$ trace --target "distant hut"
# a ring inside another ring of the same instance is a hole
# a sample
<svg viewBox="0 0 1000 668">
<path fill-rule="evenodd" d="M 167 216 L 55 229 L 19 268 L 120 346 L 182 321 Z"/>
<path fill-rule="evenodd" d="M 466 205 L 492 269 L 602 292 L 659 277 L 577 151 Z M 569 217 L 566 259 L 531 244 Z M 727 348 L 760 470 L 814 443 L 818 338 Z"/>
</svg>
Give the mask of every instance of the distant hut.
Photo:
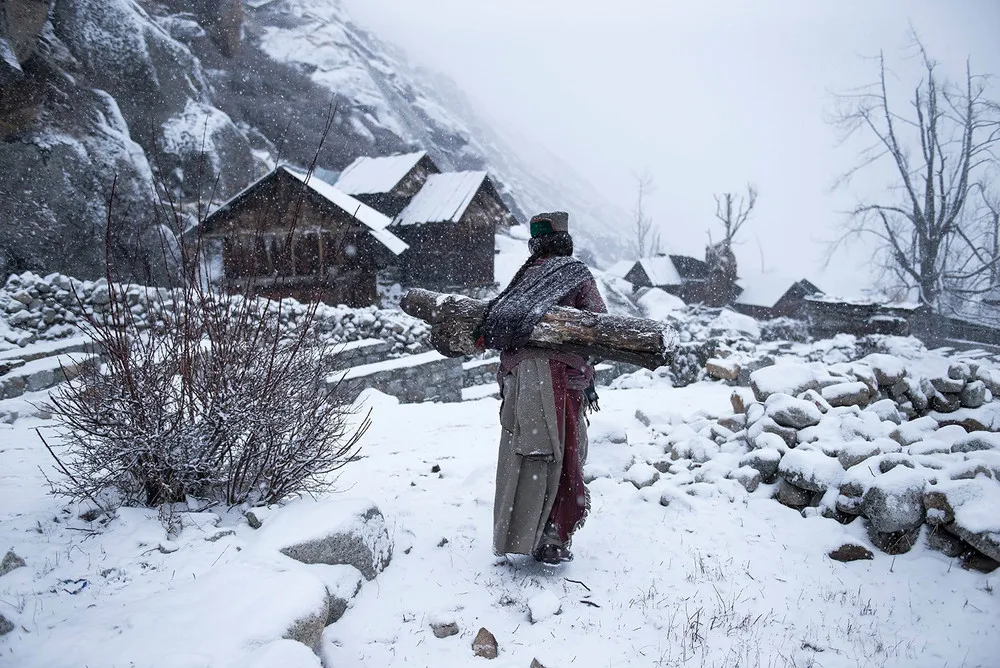
<svg viewBox="0 0 1000 668">
<path fill-rule="evenodd" d="M 622 261 L 609 268 L 609 273 L 629 281 L 635 290 L 645 287 L 657 287 L 677 296 L 689 303 L 704 301 L 706 283 L 708 276 L 708 265 L 701 260 L 688 256 L 663 254 L 654 257 Z"/>
<path fill-rule="evenodd" d="M 508 228 L 516 222 L 485 171 L 468 171 L 428 175 L 421 189 L 397 216 L 390 230 L 411 247 L 400 259 L 401 281 L 406 285 L 443 290 L 461 290 L 494 285 L 495 235 L 499 229 Z"/>
<path fill-rule="evenodd" d="M 380 268 L 390 265 L 408 246 L 388 229 L 391 223 L 389 218 L 328 183 L 281 165 L 245 189 L 205 218 L 202 229 L 205 239 L 220 246 L 224 277 L 227 284 L 237 289 L 249 288 L 252 293 L 278 298 L 291 297 L 357 306 L 371 305 L 377 302 L 376 275 Z"/>
<path fill-rule="evenodd" d="M 771 276 L 760 276 L 743 280 L 743 290 L 734 301 L 733 308 L 740 312 L 758 319 L 767 319 L 783 317 L 806 319 L 806 297 L 823 293 L 818 287 L 806 279 L 796 280 L 788 278 Z"/>
<path fill-rule="evenodd" d="M 440 170 L 424 150 L 412 153 L 379 157 L 360 156 L 344 169 L 335 185 L 341 191 L 352 196 L 390 218 L 397 216 L 410 202 L 423 186 L 430 175 L 439 174 Z"/>
</svg>

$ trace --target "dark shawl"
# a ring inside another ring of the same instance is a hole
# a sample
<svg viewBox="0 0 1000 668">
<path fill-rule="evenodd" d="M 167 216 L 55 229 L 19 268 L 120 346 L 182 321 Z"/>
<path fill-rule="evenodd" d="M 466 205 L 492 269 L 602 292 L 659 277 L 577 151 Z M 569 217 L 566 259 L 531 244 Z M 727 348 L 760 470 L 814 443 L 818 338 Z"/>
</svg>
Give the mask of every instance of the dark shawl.
<svg viewBox="0 0 1000 668">
<path fill-rule="evenodd" d="M 522 346 L 527 342 L 534 327 L 549 310 L 579 285 L 592 277 L 587 266 L 570 256 L 554 256 L 543 259 L 539 264 L 530 266 L 520 273 L 520 278 L 510 285 L 488 305 L 479 330 L 487 348 L 503 350 Z"/>
</svg>

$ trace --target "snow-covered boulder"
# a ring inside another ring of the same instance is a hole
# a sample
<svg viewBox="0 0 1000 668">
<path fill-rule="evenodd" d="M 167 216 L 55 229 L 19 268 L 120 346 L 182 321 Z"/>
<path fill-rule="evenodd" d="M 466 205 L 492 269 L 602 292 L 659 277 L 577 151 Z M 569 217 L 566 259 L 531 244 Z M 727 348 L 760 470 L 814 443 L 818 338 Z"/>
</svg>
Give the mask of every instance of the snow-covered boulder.
<svg viewBox="0 0 1000 668">
<path fill-rule="evenodd" d="M 891 422 L 897 425 L 902 424 L 903 419 L 899 412 L 896 402 L 889 399 L 884 399 L 873 403 L 864 410 L 867 412 L 874 413 L 882 422 Z"/>
<path fill-rule="evenodd" d="M 863 497 L 862 512 L 871 522 L 875 530 L 881 533 L 908 531 L 920 526 L 924 520 L 923 494 L 927 482 L 924 474 L 906 466 L 898 466 L 874 479 Z"/>
<path fill-rule="evenodd" d="M 765 401 L 771 394 L 782 393 L 794 396 L 811 389 L 819 389 L 815 370 L 808 364 L 790 363 L 772 365 L 753 372 L 750 378 L 751 387 L 758 401 Z"/>
<path fill-rule="evenodd" d="M 838 407 L 851 405 L 866 406 L 870 398 L 868 386 L 864 383 L 859 381 L 839 383 L 825 387 L 821 391 L 822 398 L 832 407 Z"/>
<path fill-rule="evenodd" d="M 847 443 L 840 447 L 838 454 L 838 460 L 842 467 L 846 470 L 870 458 L 881 454 L 881 450 L 877 444 L 868 441 L 860 440 L 856 440 Z"/>
<path fill-rule="evenodd" d="M 822 414 L 819 408 L 811 402 L 780 393 L 776 393 L 769 396 L 765 401 L 766 414 L 774 420 L 780 426 L 796 429 L 801 429 L 819 424 L 822 418 Z"/>
<path fill-rule="evenodd" d="M 659 480 L 660 472 L 653 466 L 647 463 L 641 462 L 637 462 L 630 467 L 626 472 L 624 476 L 624 480 L 632 483 L 638 489 L 642 489 L 651 486 Z"/>
<path fill-rule="evenodd" d="M 779 465 L 779 474 L 783 479 L 800 488 L 815 492 L 820 492 L 839 485 L 844 472 L 838 460 L 819 451 L 800 448 L 788 452 L 782 459 Z"/>
<path fill-rule="evenodd" d="M 869 355 L 862 360 L 869 365 L 873 371 L 879 387 L 887 389 L 902 380 L 906 374 L 906 370 L 905 363 L 896 356 L 879 353 L 875 353 Z"/>
<path fill-rule="evenodd" d="M 355 567 L 366 579 L 371 580 L 388 565 L 392 556 L 393 546 L 382 512 L 370 501 L 333 499 L 322 501 L 303 500 L 291 503 L 270 516 L 258 534 L 256 548 L 259 552 L 276 551 L 297 561 L 308 564 L 349 565 Z"/>
<path fill-rule="evenodd" d="M 924 498 L 929 523 L 941 525 L 970 544 L 977 550 L 995 560 L 1000 561 L 1000 515 L 997 511 L 1000 506 L 1000 483 L 985 476 L 980 476 L 970 480 L 942 481 L 927 488 Z"/>
<path fill-rule="evenodd" d="M 190 578 L 167 591 L 153 592 L 128 602 L 112 598 L 77 612 L 73 624 L 57 625 L 49 631 L 45 642 L 33 646 L 20 656 L 18 665 L 57 668 L 109 665 L 109 656 L 118 665 L 151 668 L 163 667 L 165 657 L 175 657 L 182 651 L 188 666 L 220 666 L 245 665 L 266 644 L 286 637 L 317 651 L 328 615 L 328 593 L 323 583 L 308 573 L 294 570 L 280 571 L 249 563 L 219 565 L 194 580 Z"/>
<path fill-rule="evenodd" d="M 560 613 L 562 605 L 560 600 L 556 594 L 549 590 L 546 590 L 531 597 L 527 602 L 529 610 L 529 621 L 534 625 Z"/>
<path fill-rule="evenodd" d="M 939 424 L 936 420 L 929 416 L 925 416 L 908 422 L 903 423 L 898 427 L 891 431 L 888 436 L 903 446 L 907 446 L 917 442 L 923 440 L 935 432 L 939 428 Z"/>
<path fill-rule="evenodd" d="M 996 451 L 1000 452 L 1000 434 L 996 433 L 981 431 L 976 431 L 968 434 L 966 437 L 956 440 L 951 447 L 951 451 L 957 453 L 966 453 L 978 451 Z"/>
<path fill-rule="evenodd" d="M 760 327 L 757 321 L 753 318 L 749 316 L 737 313 L 728 309 L 723 309 L 719 315 L 709 324 L 710 336 L 718 336 L 735 333 L 744 335 L 754 340 L 759 340 L 760 336 Z"/>
<path fill-rule="evenodd" d="M 731 471 L 727 476 L 727 478 L 737 481 L 746 491 L 750 493 L 754 492 L 762 481 L 762 473 L 752 466 L 746 465 Z"/>
<path fill-rule="evenodd" d="M 778 473 L 778 469 L 782 456 L 779 450 L 771 448 L 764 448 L 751 451 L 742 457 L 739 462 L 741 468 L 749 467 L 759 472 L 761 477 L 761 482 L 768 484 L 774 483 Z"/>
<path fill-rule="evenodd" d="M 985 403 L 987 390 L 985 383 L 977 380 L 969 383 L 964 387 L 960 393 L 960 402 L 962 407 L 969 408 L 979 408 Z"/>
</svg>

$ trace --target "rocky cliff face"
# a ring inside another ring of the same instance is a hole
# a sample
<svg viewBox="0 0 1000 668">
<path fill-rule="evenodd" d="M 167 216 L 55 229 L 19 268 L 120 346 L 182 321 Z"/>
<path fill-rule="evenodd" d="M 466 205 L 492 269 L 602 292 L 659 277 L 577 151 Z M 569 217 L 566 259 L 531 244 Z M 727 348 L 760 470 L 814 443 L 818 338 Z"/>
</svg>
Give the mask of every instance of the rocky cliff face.
<svg viewBox="0 0 1000 668">
<path fill-rule="evenodd" d="M 613 253 L 617 213 L 589 194 L 588 188 L 554 160 L 536 173 L 480 121 L 451 82 L 410 67 L 405 58 L 355 26 L 332 0 L 276 0 L 254 9 L 235 0 L 1 0 L 0 5 L 0 253 L 0 274 L 30 269 L 93 276 L 102 272 L 106 249 L 144 279 L 157 273 L 161 224 L 170 221 L 159 202 L 166 195 L 195 212 L 194 202 L 225 199 L 280 160 L 305 165 L 316 156 L 318 166 L 336 173 L 356 156 L 425 148 L 444 169 L 489 169 L 515 214 L 560 204 L 573 210 L 584 242 Z M 106 246 L 107 200 L 114 180 L 116 202 L 111 215 L 111 246 Z M 330 108 L 337 108 L 331 133 L 319 149 Z"/>
</svg>

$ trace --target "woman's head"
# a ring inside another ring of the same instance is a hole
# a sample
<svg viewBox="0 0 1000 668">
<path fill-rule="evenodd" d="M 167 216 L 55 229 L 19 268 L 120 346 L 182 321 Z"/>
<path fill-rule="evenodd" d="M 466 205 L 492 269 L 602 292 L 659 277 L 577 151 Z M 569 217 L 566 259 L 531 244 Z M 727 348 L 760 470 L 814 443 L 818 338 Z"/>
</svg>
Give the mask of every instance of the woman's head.
<svg viewBox="0 0 1000 668">
<path fill-rule="evenodd" d="M 573 242 L 568 230 L 568 213 L 557 211 L 558 212 L 540 213 L 533 217 L 529 224 L 531 236 L 529 243 L 529 248 L 533 256 L 569 256 L 573 254 Z"/>
</svg>

